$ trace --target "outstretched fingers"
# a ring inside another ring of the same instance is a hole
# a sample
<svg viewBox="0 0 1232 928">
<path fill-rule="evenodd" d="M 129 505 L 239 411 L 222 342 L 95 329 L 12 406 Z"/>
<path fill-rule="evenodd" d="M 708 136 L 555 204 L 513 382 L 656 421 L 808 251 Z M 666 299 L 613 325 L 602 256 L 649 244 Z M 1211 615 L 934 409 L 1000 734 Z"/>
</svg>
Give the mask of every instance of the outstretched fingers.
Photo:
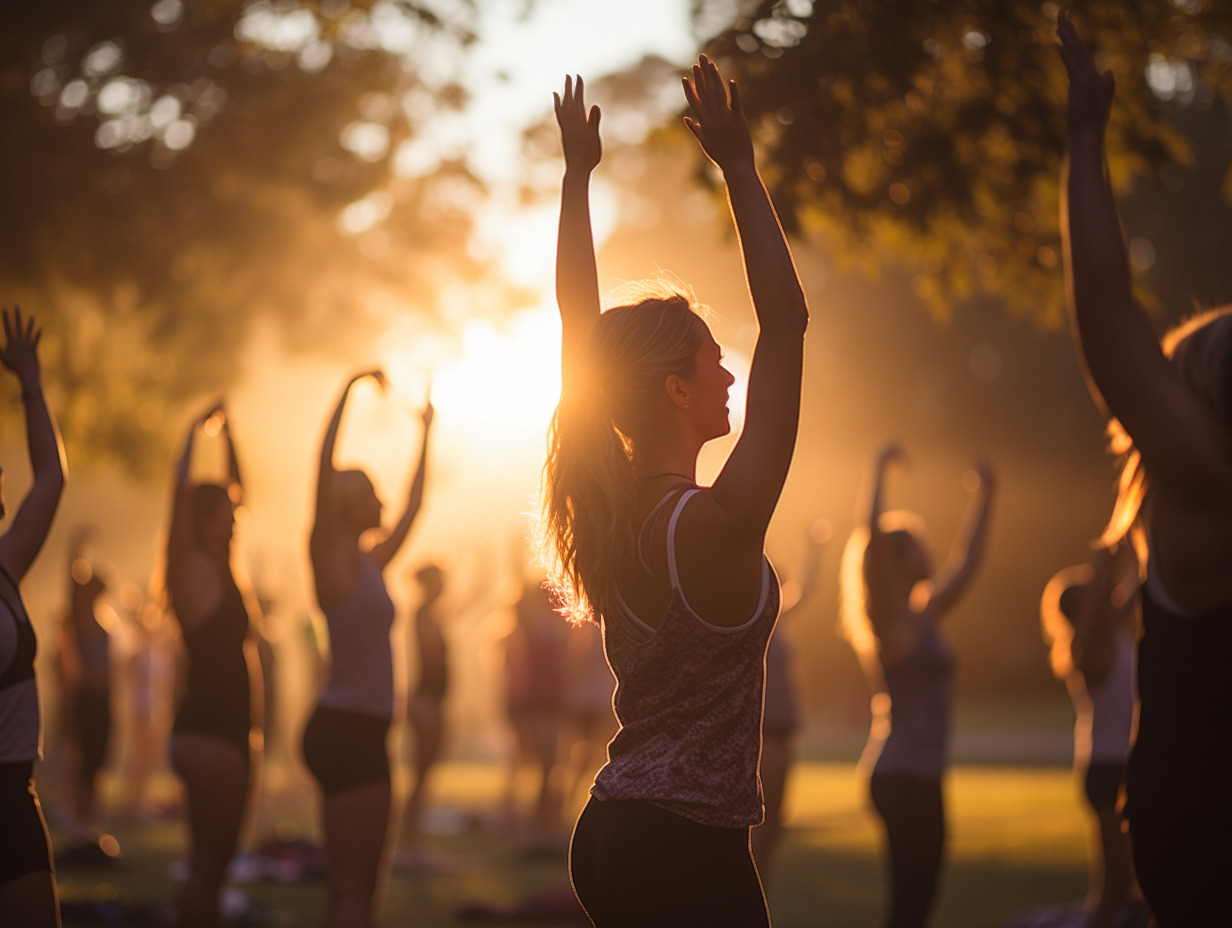
<svg viewBox="0 0 1232 928">
<path fill-rule="evenodd" d="M 727 83 L 730 99 L 730 108 L 733 113 L 743 118 L 744 114 L 738 85 L 734 79 L 729 79 Z"/>
</svg>

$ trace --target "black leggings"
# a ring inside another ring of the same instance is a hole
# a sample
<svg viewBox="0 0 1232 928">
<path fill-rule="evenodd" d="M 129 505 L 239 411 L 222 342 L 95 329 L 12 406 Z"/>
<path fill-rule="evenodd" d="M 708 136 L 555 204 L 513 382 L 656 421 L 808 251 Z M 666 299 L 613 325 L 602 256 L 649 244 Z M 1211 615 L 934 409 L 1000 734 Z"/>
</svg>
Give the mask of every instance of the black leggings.
<svg viewBox="0 0 1232 928">
<path fill-rule="evenodd" d="M 0 843 L 0 886 L 32 872 L 46 871 L 55 874 L 50 841 L 32 776 L 33 764 L 26 763 L 0 763 L 0 834 L 4 835 Z"/>
<path fill-rule="evenodd" d="M 1129 808 L 1130 836 L 1135 873 L 1144 897 L 1159 928 L 1189 928 L 1199 926 L 1232 925 L 1232 898 L 1223 880 L 1232 869 L 1232 818 L 1222 810 L 1226 802 L 1218 798 L 1205 813 L 1196 809 L 1179 812 L 1160 811 L 1150 814 L 1134 806 L 1132 793 Z"/>
<path fill-rule="evenodd" d="M 885 824 L 890 865 L 892 889 L 890 910 L 885 921 L 886 928 L 918 928 L 926 924 L 935 898 L 943 858 L 945 839 L 944 807 L 940 779 L 907 775 L 874 773 L 869 784 L 873 805 Z"/>
<path fill-rule="evenodd" d="M 591 798 L 575 825 L 570 851 L 570 875 L 574 891 L 596 928 L 768 928 L 769 920 L 763 891 L 749 848 L 749 829 L 704 826 L 643 801 L 599 801 Z"/>
</svg>

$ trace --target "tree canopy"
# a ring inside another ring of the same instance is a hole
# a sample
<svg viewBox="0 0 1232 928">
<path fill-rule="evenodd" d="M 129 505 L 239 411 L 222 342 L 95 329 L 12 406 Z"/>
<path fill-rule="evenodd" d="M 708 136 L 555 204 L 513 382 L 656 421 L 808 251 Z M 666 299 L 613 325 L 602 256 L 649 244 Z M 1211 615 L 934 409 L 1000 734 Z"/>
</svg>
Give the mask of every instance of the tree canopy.
<svg viewBox="0 0 1232 928">
<path fill-rule="evenodd" d="M 340 344 L 365 335 L 392 310 L 413 307 L 431 315 L 445 290 L 483 275 L 482 262 L 466 250 L 475 208 L 485 190 L 455 151 L 434 144 L 432 129 L 464 105 L 467 94 L 459 76 L 475 35 L 476 11 L 472 0 L 321 0 L 317 2 L 42 0 L 9 10 L 0 34 L 0 196 L 5 222 L 0 230 L 0 300 L 25 304 L 45 324 L 44 364 L 69 446 L 84 458 L 113 459 L 139 471 L 162 470 L 167 426 L 187 401 L 224 388 L 240 366 L 240 350 L 259 321 L 271 322 L 292 345 Z"/>
<path fill-rule="evenodd" d="M 896 254 L 914 271 L 914 290 L 940 316 L 974 295 L 989 295 L 1047 324 L 1060 320 L 1063 301 L 1058 219 L 1059 169 L 1063 152 L 1064 73 L 1053 47 L 1056 4 L 1016 0 L 811 2 L 807 0 L 762 0 L 709 43 L 708 48 L 741 83 L 745 104 L 764 151 L 765 179 L 791 230 L 819 231 L 849 255 Z M 1087 0 L 1072 4 L 1074 18 L 1102 64 L 1118 77 L 1117 99 L 1109 129 L 1110 166 L 1115 186 L 1124 191 L 1141 178 L 1195 165 L 1194 141 L 1174 121 L 1179 109 L 1206 110 L 1217 116 L 1232 97 L 1232 6 L 1197 0 Z M 694 12 L 700 22 L 725 5 L 715 0 L 699 0 Z"/>
</svg>

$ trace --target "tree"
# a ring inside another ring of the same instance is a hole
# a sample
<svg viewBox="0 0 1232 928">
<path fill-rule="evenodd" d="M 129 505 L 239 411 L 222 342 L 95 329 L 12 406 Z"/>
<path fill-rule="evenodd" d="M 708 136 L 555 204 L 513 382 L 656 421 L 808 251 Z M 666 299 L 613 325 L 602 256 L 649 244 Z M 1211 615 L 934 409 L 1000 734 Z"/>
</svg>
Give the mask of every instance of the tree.
<svg viewBox="0 0 1232 928">
<path fill-rule="evenodd" d="M 1064 74 L 1052 45 L 1056 4 L 1018 0 L 810 2 L 806 0 L 763 0 L 710 42 L 707 48 L 741 83 L 745 103 L 767 157 L 766 181 L 791 231 L 819 231 L 850 256 L 894 253 L 915 270 L 914 291 L 942 318 L 975 294 L 991 295 L 1049 325 L 1062 319 L 1058 201 L 1059 170 L 1063 151 Z M 1110 168 L 1117 189 L 1127 191 L 1137 180 L 1195 164 L 1194 148 L 1172 119 L 1182 105 L 1224 118 L 1215 102 L 1232 100 L 1232 7 L 1198 0 L 1089 0 L 1072 4 L 1079 27 L 1119 82 L 1109 133 Z M 699 21 L 713 13 L 718 0 L 698 0 L 695 11 Z"/>
<path fill-rule="evenodd" d="M 271 321 L 293 346 L 343 345 L 367 338 L 391 307 L 433 313 L 444 290 L 485 275 L 485 265 L 467 252 L 473 210 L 485 191 L 458 153 L 433 144 L 433 127 L 466 104 L 460 76 L 477 17 L 473 0 L 289 0 L 276 4 L 235 0 L 159 0 L 151 5 L 111 0 L 42 0 L 8 11 L 0 38 L 0 184 L 0 300 L 25 303 L 46 325 L 44 363 L 71 452 L 77 457 L 116 461 L 139 472 L 161 472 L 167 431 L 185 403 L 225 388 L 238 369 L 240 349 L 259 320 Z"/>
</svg>

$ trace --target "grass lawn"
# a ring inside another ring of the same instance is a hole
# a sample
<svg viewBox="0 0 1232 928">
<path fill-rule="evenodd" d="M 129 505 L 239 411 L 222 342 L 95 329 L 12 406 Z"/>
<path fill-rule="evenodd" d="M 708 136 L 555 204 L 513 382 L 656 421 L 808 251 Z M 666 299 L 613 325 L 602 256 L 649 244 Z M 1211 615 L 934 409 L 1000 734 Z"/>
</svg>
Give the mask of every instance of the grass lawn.
<svg viewBox="0 0 1232 928">
<path fill-rule="evenodd" d="M 993 928 L 1023 909 L 1075 900 L 1084 893 L 1086 877 L 1086 826 L 1069 770 L 1050 767 L 957 767 L 948 779 L 950 854 L 935 924 L 939 928 Z M 807 763 L 794 770 L 788 799 L 789 829 L 769 891 L 775 928 L 875 928 L 880 922 L 883 882 L 878 859 L 879 836 L 866 809 L 863 785 L 850 764 Z M 380 925 L 430 928 L 467 924 L 456 917 L 463 904 L 479 900 L 510 904 L 547 889 L 568 887 L 564 858 L 530 859 L 512 836 L 465 827 L 452 834 L 433 834 L 430 847 L 445 864 L 434 874 L 393 874 L 381 908 Z M 178 821 L 114 827 L 113 831 L 123 847 L 127 866 L 111 872 L 61 871 L 60 888 L 65 901 L 104 897 L 147 902 L 170 899 L 175 889 L 170 866 L 182 855 L 184 836 Z M 465 813 L 454 818 L 476 820 L 495 806 L 501 787 L 501 771 L 494 765 L 455 763 L 443 765 L 436 775 L 436 801 L 441 807 Z M 242 886 L 249 895 L 280 910 L 279 926 L 320 925 L 325 897 L 322 884 L 261 884 Z M 285 790 L 258 809 L 255 834 L 315 835 L 315 812 L 309 791 L 301 788 Z"/>
</svg>

